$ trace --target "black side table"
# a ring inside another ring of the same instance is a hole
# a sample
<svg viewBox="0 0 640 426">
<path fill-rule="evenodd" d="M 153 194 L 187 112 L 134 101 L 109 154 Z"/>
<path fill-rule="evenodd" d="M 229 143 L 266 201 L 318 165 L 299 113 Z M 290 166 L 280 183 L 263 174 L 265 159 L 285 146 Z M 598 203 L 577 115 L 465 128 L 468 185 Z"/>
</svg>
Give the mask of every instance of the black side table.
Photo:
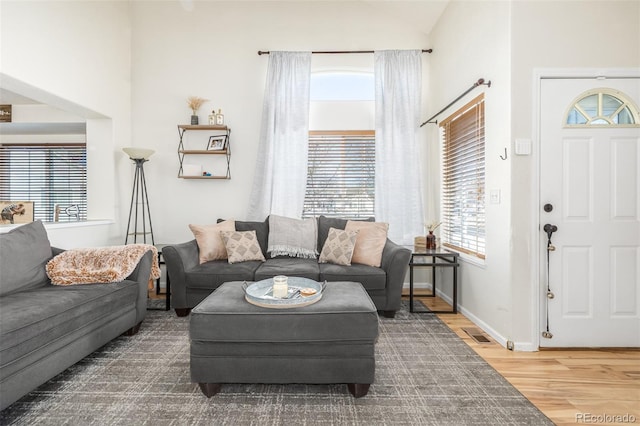
<svg viewBox="0 0 640 426">
<path fill-rule="evenodd" d="M 429 250 L 422 248 L 408 246 L 412 251 L 411 259 L 409 264 L 410 276 L 410 312 L 423 313 L 457 313 L 457 271 L 459 264 L 459 254 L 438 248 Z M 422 267 L 428 267 L 432 268 L 432 293 L 424 296 L 429 297 L 436 297 L 436 272 L 438 268 L 453 268 L 453 305 L 451 311 L 434 310 L 424 311 L 414 311 L 414 268 L 418 268 Z"/>
<path fill-rule="evenodd" d="M 170 289 L 170 281 L 168 271 L 166 277 L 166 287 L 165 291 L 166 299 L 166 311 L 170 310 L 170 298 L 171 294 Z M 159 265 L 165 265 L 164 259 L 162 255 L 162 248 L 170 244 L 156 244 L 155 246 L 158 252 L 158 257 Z M 156 281 L 156 295 L 160 295 L 160 282 L 161 276 Z"/>
</svg>

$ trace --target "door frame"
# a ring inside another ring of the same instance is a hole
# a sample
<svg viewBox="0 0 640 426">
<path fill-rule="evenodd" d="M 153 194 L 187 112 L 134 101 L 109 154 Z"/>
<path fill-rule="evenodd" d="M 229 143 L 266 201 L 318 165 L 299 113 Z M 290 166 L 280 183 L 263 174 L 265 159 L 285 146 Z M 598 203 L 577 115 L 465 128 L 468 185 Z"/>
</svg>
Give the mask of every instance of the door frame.
<svg viewBox="0 0 640 426">
<path fill-rule="evenodd" d="M 542 301 L 547 289 L 541 285 L 540 267 L 545 260 L 541 256 L 541 245 L 543 241 L 540 225 L 541 214 L 540 216 L 541 160 L 541 113 L 542 80 L 549 79 L 594 79 L 603 78 L 602 82 L 606 82 L 606 78 L 640 78 L 640 68 L 535 68 L 533 74 L 533 121 L 532 134 L 533 148 L 531 152 L 533 164 L 531 200 L 531 204 L 535 209 L 530 230 L 532 236 L 531 240 L 532 266 L 531 277 L 533 284 L 531 290 L 532 307 L 531 314 L 531 334 L 533 338 L 531 343 L 535 350 L 540 350 L 541 334 L 544 326 L 543 321 L 546 314 L 545 307 Z"/>
</svg>

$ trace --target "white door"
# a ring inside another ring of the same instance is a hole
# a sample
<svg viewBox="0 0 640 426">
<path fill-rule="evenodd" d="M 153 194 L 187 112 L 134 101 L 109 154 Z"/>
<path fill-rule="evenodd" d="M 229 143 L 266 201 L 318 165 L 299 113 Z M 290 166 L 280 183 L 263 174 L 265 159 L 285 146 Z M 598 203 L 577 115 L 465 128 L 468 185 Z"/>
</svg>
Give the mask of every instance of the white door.
<svg viewBox="0 0 640 426">
<path fill-rule="evenodd" d="M 540 225 L 541 330 L 540 347 L 640 347 L 640 126 L 605 124 L 606 120 L 596 121 L 596 125 L 566 126 L 567 114 L 570 110 L 574 122 L 581 123 L 588 117 L 613 115 L 625 122 L 629 115 L 615 99 L 631 101 L 630 109 L 640 104 L 640 79 L 543 79 L 541 83 L 540 140 Z M 572 105 L 585 93 L 590 96 L 573 109 Z M 550 251 L 545 226 L 552 232 Z"/>
</svg>

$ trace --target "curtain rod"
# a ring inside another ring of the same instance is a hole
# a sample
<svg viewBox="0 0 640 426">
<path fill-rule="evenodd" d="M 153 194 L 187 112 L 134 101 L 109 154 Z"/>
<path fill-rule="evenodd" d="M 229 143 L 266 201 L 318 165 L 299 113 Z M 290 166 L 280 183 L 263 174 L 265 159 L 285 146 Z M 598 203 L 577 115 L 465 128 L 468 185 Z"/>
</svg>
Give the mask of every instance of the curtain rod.
<svg viewBox="0 0 640 426">
<path fill-rule="evenodd" d="M 362 50 L 360 51 L 313 51 L 310 53 L 315 54 L 351 54 L 370 53 L 374 53 L 374 51 L 372 50 L 364 51 L 366 50 Z M 258 51 L 258 55 L 261 55 L 270 54 L 270 51 Z M 433 49 L 422 49 L 421 52 L 424 53 L 432 53 Z"/>
<path fill-rule="evenodd" d="M 426 124 L 430 123 L 431 124 L 437 124 L 437 120 L 435 121 L 431 121 L 442 113 L 471 91 L 477 87 L 481 85 L 485 85 L 491 88 L 491 81 L 485 82 L 484 78 L 481 78 L 476 82 L 468 89 L 454 100 L 437 113 L 427 120 L 420 125 L 421 128 Z"/>
</svg>

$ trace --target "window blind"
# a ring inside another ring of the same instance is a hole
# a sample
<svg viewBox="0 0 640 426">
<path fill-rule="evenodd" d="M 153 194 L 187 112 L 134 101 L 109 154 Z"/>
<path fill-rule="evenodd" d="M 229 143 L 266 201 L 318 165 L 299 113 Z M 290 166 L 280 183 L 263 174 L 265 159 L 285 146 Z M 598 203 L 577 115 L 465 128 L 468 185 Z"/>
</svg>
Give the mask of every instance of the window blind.
<svg viewBox="0 0 640 426">
<path fill-rule="evenodd" d="M 321 215 L 351 219 L 368 218 L 374 216 L 375 166 L 375 131 L 311 131 L 309 138 L 308 167 L 307 184 L 303 212 L 303 217 L 315 217 Z"/>
<path fill-rule="evenodd" d="M 0 146 L 0 198 L 4 201 L 34 201 L 34 219 L 49 222 L 87 220 L 86 159 L 86 144 L 48 145 L 17 144 Z"/>
<path fill-rule="evenodd" d="M 482 258 L 485 258 L 485 153 L 484 96 L 480 95 L 440 123 L 443 136 L 443 160 L 442 217 L 443 226 L 442 239 L 444 246 Z"/>
</svg>

